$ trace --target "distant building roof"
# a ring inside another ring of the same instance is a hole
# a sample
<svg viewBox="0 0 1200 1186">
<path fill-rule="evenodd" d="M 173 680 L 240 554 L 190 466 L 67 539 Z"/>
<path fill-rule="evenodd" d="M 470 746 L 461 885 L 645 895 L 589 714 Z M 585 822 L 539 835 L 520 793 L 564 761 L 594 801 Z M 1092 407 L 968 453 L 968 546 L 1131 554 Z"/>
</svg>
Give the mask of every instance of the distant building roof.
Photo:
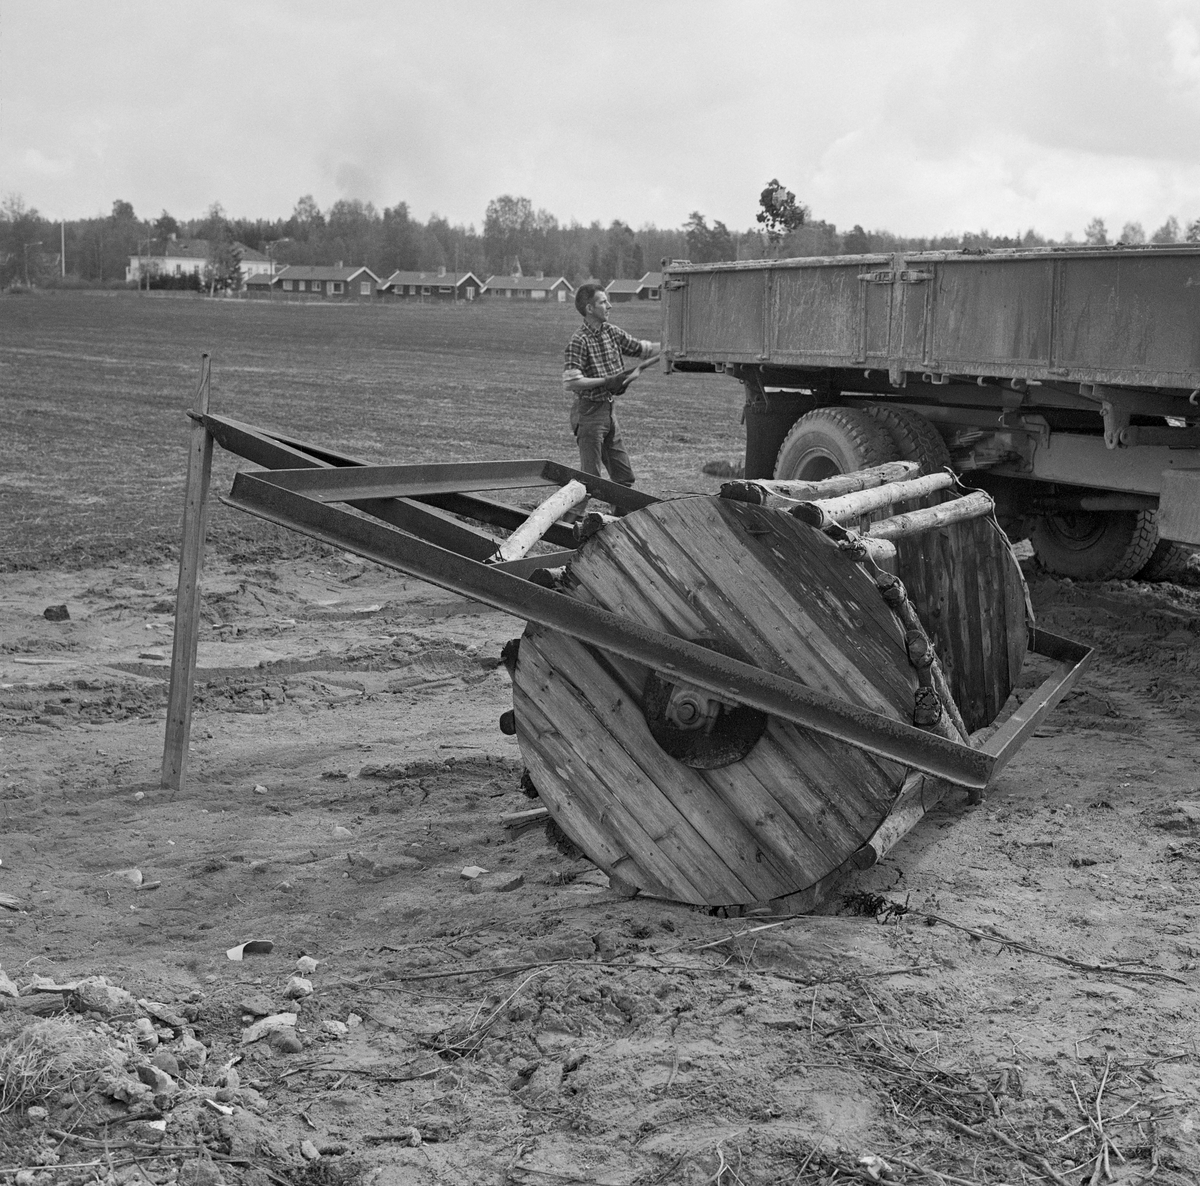
<svg viewBox="0 0 1200 1186">
<path fill-rule="evenodd" d="M 435 271 L 407 271 L 397 270 L 381 282 L 381 287 L 389 287 L 399 285 L 427 286 L 436 285 L 442 286 L 460 284 L 469 279 L 477 286 L 481 286 L 481 280 L 469 271 L 455 273 L 448 269 L 443 272 Z"/>
<path fill-rule="evenodd" d="M 152 240 L 148 252 L 150 258 L 167 259 L 208 260 L 211 244 L 209 240 L 200 238 L 186 239 L 175 238 L 157 239 Z M 270 262 L 267 256 L 239 242 L 232 244 L 240 260 L 252 262 Z"/>
<path fill-rule="evenodd" d="M 260 272 L 249 276 L 245 281 L 246 287 L 270 287 L 273 282 L 277 277 L 265 272 Z"/>
<path fill-rule="evenodd" d="M 609 292 L 636 294 L 645 288 L 660 288 L 662 283 L 662 272 L 647 272 L 639 279 L 613 279 L 605 290 Z"/>
<path fill-rule="evenodd" d="M 564 284 L 568 291 L 574 291 L 573 287 L 563 276 L 553 277 L 533 277 L 509 275 L 505 276 L 490 276 L 484 285 L 485 289 L 498 288 L 515 290 L 542 291 L 550 291 Z"/>
<path fill-rule="evenodd" d="M 172 239 L 156 239 L 151 242 L 148 254 L 153 258 L 167 258 L 204 260 L 208 258 L 210 242 L 206 239 Z"/>
<path fill-rule="evenodd" d="M 275 275 L 274 279 L 329 281 L 337 281 L 348 282 L 362 273 L 367 273 L 378 285 L 379 279 L 370 269 L 363 266 L 350 267 L 334 266 L 288 265 Z"/>
</svg>

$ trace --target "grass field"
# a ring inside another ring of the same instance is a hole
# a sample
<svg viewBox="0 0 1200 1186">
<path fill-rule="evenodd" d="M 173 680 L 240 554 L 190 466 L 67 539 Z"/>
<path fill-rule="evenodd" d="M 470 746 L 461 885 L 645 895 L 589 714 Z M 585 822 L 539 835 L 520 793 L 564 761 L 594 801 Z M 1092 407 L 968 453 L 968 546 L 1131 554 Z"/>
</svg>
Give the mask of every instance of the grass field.
<svg viewBox="0 0 1200 1186">
<path fill-rule="evenodd" d="M 45 293 L 0 297 L 0 510 L 0 569 L 77 565 L 173 551 L 178 543 L 188 422 L 203 350 L 212 355 L 212 411 L 327 443 L 380 462 L 547 457 L 572 464 L 577 460 L 560 383 L 562 348 L 579 319 L 571 306 L 516 307 L 506 302 L 375 307 L 138 297 L 132 294 Z M 721 376 L 669 376 L 656 372 L 645 375 L 622 400 L 622 429 L 643 489 L 658 496 L 715 489 L 719 482 L 700 473 L 703 462 L 741 456 L 740 386 Z M 280 538 L 265 527 L 214 504 L 210 538 L 216 547 L 251 546 Z M 639 303 L 619 307 L 615 320 L 638 337 L 659 338 L 659 308 Z M 238 461 L 218 451 L 213 491 L 225 492 Z"/>
</svg>

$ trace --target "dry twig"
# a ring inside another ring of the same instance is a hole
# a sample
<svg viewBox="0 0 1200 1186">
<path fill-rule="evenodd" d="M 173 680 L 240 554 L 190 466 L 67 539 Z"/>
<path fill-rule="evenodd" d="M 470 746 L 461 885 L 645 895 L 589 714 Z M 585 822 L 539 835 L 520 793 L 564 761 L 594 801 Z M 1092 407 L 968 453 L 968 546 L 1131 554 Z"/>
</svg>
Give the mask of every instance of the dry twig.
<svg viewBox="0 0 1200 1186">
<path fill-rule="evenodd" d="M 962 1123 L 948 1116 L 945 1123 L 953 1130 L 981 1141 L 985 1141 L 990 1138 L 998 1141 L 1020 1156 L 1033 1164 L 1060 1186 L 1071 1186 L 1068 1182 L 1056 1171 L 1042 1155 L 1021 1145 L 991 1125 L 984 1128 L 976 1128 Z"/>
</svg>

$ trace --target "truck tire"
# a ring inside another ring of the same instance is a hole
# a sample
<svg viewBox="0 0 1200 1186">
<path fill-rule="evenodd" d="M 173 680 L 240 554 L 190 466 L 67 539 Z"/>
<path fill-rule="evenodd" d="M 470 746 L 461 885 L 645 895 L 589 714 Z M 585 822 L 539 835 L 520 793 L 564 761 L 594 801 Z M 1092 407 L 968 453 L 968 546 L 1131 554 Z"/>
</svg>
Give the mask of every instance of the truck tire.
<svg viewBox="0 0 1200 1186">
<path fill-rule="evenodd" d="M 841 407 L 822 407 L 801 416 L 795 423 L 780 447 L 776 460 L 774 475 L 777 480 L 815 481 L 896 460 L 897 450 L 891 438 L 881 425 L 863 411 Z"/>
<path fill-rule="evenodd" d="M 900 460 L 915 461 L 921 465 L 920 474 L 938 473 L 951 466 L 950 453 L 941 435 L 930 421 L 911 409 L 878 404 L 872 404 L 863 409 L 869 416 L 884 428 L 894 443 Z"/>
<path fill-rule="evenodd" d="M 1137 575 L 1140 580 L 1155 582 L 1176 580 L 1185 570 L 1193 550 L 1186 545 L 1160 538 L 1150 558 Z"/>
<path fill-rule="evenodd" d="M 1037 516 L 1033 522 L 1030 539 L 1039 562 L 1051 574 L 1078 580 L 1095 581 L 1131 578 L 1140 572 L 1150 560 L 1159 541 L 1153 511 L 1081 512 Z"/>
</svg>

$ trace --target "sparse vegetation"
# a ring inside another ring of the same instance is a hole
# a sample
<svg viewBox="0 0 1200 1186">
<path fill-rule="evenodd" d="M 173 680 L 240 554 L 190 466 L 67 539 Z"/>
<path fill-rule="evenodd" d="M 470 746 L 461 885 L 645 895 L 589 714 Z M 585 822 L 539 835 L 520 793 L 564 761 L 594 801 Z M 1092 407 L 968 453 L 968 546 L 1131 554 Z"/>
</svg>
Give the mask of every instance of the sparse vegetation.
<svg viewBox="0 0 1200 1186">
<path fill-rule="evenodd" d="M 112 1068 L 117 1061 L 108 1045 L 87 1025 L 63 1018 L 52 1018 L 28 1024 L 0 1046 L 0 1116 L 36 1105 L 44 1105 L 50 1097 L 73 1088 L 86 1092 L 90 1080 L 103 1071 Z"/>
</svg>

